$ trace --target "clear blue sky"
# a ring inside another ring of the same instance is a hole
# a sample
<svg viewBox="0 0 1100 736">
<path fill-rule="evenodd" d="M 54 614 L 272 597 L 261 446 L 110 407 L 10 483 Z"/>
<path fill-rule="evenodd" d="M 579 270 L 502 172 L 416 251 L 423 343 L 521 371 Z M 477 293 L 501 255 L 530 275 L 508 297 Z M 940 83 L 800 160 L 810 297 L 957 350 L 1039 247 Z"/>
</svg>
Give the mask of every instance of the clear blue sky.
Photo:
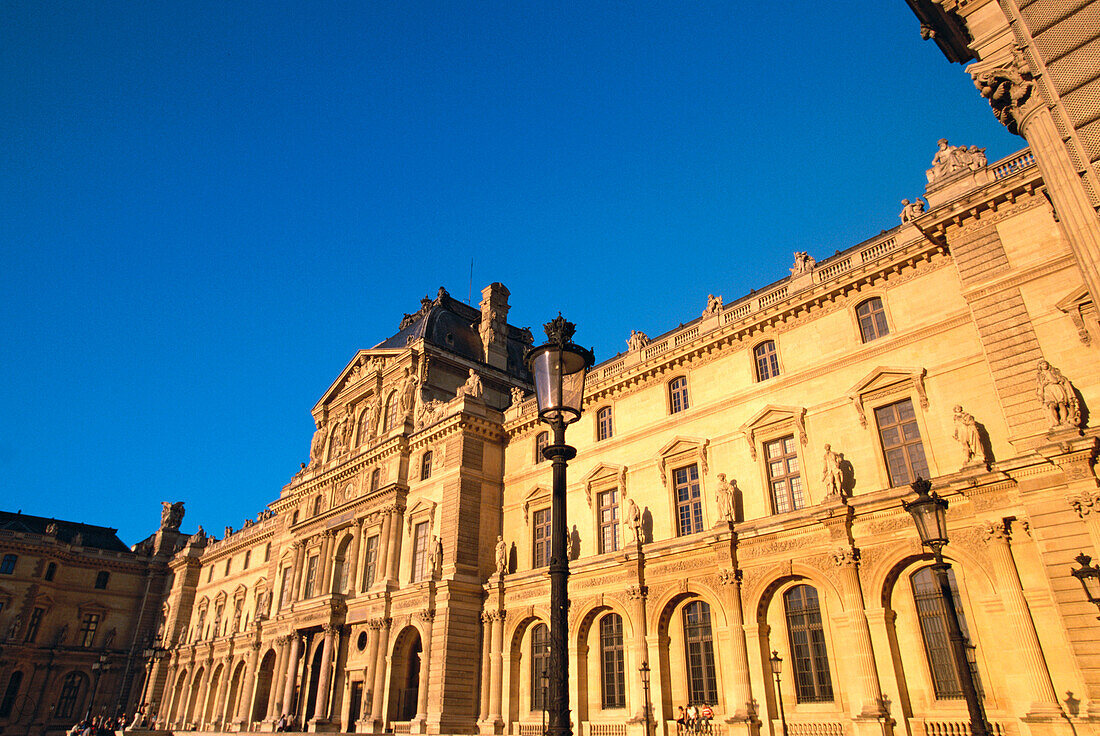
<svg viewBox="0 0 1100 736">
<path fill-rule="evenodd" d="M 559 310 L 578 324 L 578 337 L 603 359 L 622 349 L 632 327 L 655 335 L 699 315 L 710 292 L 732 299 L 785 275 L 796 249 L 821 258 L 896 225 L 900 199 L 921 193 L 938 137 L 987 147 L 991 162 L 1024 146 L 999 125 L 962 70 L 919 37 L 917 21 L 902 0 L 867 3 L 667 3 L 365 2 L 8 2 L 0 6 L 0 280 L 0 508 L 118 527 L 129 544 L 156 529 L 160 500 L 187 501 L 184 529 L 236 527 L 274 498 L 308 454 L 312 406 L 352 355 L 394 333 L 400 318 L 441 285 L 460 298 L 486 284 L 501 280 L 512 291 L 512 322 L 536 329 Z"/>
</svg>

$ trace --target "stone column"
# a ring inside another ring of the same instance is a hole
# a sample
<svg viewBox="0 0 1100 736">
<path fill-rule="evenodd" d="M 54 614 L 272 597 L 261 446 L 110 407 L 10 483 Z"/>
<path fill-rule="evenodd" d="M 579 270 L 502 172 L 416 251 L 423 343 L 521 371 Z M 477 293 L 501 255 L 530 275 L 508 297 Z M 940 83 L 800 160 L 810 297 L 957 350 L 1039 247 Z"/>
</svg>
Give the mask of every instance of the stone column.
<svg viewBox="0 0 1100 736">
<path fill-rule="evenodd" d="M 402 511 L 395 505 L 390 512 L 392 519 L 390 532 L 387 576 L 388 580 L 395 582 L 398 581 L 401 544 L 403 536 L 402 531 Z"/>
<path fill-rule="evenodd" d="M 268 708 L 265 717 L 265 721 L 274 721 L 281 712 L 281 708 L 283 689 L 282 684 L 285 679 L 285 670 L 287 655 L 287 644 L 286 637 L 279 636 L 275 641 L 276 659 L 269 688 Z"/>
<path fill-rule="evenodd" d="M 861 706 L 860 712 L 853 718 L 857 732 L 867 734 L 883 734 L 889 731 L 877 670 L 858 572 L 859 549 L 845 546 L 834 551 L 833 559 L 840 572 L 840 588 L 847 616 L 850 637 L 849 644 L 850 655 L 856 666 L 858 678 L 856 695 Z"/>
<path fill-rule="evenodd" d="M 337 627 L 331 624 L 325 624 L 323 628 L 324 638 L 320 668 L 315 706 L 312 721 L 317 722 L 323 722 L 327 720 L 328 701 L 334 646 L 338 631 Z"/>
<path fill-rule="evenodd" d="M 1004 521 L 986 524 L 984 539 L 993 564 L 995 579 L 1007 613 L 1013 624 L 1012 637 L 1018 647 L 1021 656 L 1011 670 L 1022 675 L 1021 680 L 1031 701 L 1028 717 L 1060 718 L 1062 713 L 1023 590 L 1010 545 L 1011 530 Z"/>
<path fill-rule="evenodd" d="M 256 673 L 261 645 L 258 641 L 252 641 L 250 645 L 250 650 L 246 662 L 246 667 L 239 691 L 239 701 L 236 716 L 236 722 L 241 730 L 246 730 L 251 721 L 251 709 L 256 687 Z"/>
<path fill-rule="evenodd" d="M 292 593 L 289 599 L 291 603 L 301 599 L 301 582 L 303 574 L 303 561 L 305 544 L 304 540 L 296 540 L 292 545 L 294 552 L 293 564 L 294 570 L 292 577 L 293 581 Z"/>
<path fill-rule="evenodd" d="M 333 589 L 333 582 L 332 578 L 333 570 L 335 532 L 328 530 L 322 534 L 322 543 L 319 562 L 319 573 L 321 577 L 321 583 L 319 587 L 321 595 L 328 595 Z"/>
<path fill-rule="evenodd" d="M 217 722 L 219 729 L 225 720 L 223 716 L 225 700 L 229 682 L 231 678 L 233 661 L 232 655 L 226 655 L 223 659 L 223 674 L 217 685 L 212 712 L 208 714 L 204 720 Z"/>
<path fill-rule="evenodd" d="M 719 581 L 723 586 L 723 597 L 729 625 L 731 664 L 727 675 L 724 679 L 726 683 L 726 699 L 730 712 L 726 719 L 734 731 L 746 729 L 751 734 L 758 732 L 758 724 L 752 712 L 752 694 L 747 645 L 745 640 L 742 602 L 741 597 L 741 571 L 737 569 L 724 569 L 719 572 Z"/>
<path fill-rule="evenodd" d="M 492 631 L 491 657 L 490 661 L 489 720 L 495 731 L 503 722 L 501 710 L 502 698 L 504 624 L 506 616 L 505 611 L 498 610 L 490 613 L 493 618 Z"/>
<path fill-rule="evenodd" d="M 630 601 L 634 632 L 634 671 L 648 660 L 646 603 L 648 595 L 648 585 L 633 585 L 627 588 L 627 595 Z M 645 695 L 640 676 L 635 676 L 628 667 L 627 684 L 629 691 L 629 702 L 635 704 L 634 713 L 628 723 L 645 724 L 646 716 L 646 708 Z M 650 662 L 651 676 L 654 665 Z M 649 734 L 646 729 L 643 734 Z"/>
<path fill-rule="evenodd" d="M 374 667 L 374 675 L 370 722 L 372 732 L 379 733 L 384 731 L 385 723 L 382 712 L 385 689 L 386 662 L 389 654 L 389 637 L 392 620 L 387 617 L 380 620 L 380 624 L 378 655 L 375 660 Z"/>
<path fill-rule="evenodd" d="M 393 523 L 392 513 L 387 509 L 384 513 L 379 545 L 378 558 L 376 568 L 375 583 L 387 579 L 390 550 L 390 539 Z"/>
<path fill-rule="evenodd" d="M 484 611 L 480 616 L 482 623 L 482 642 L 481 675 L 479 723 L 485 722 L 489 714 L 489 696 L 491 685 L 490 666 L 492 630 L 492 617 L 490 613 Z"/>
<path fill-rule="evenodd" d="M 435 611 L 419 611 L 417 615 L 424 623 L 424 630 L 422 638 L 422 649 L 419 676 L 418 690 L 417 713 L 415 717 L 415 723 L 419 733 L 424 733 L 427 716 L 429 680 L 431 661 L 432 628 Z"/>
<path fill-rule="evenodd" d="M 288 657 L 281 711 L 281 715 L 288 716 L 292 715 L 292 707 L 298 667 L 301 639 L 297 633 L 293 632 L 290 636 L 290 652 Z"/>
<path fill-rule="evenodd" d="M 368 637 L 368 654 L 364 671 L 363 685 L 365 689 L 361 705 L 360 721 L 365 722 L 372 713 L 372 704 L 376 669 L 378 659 L 380 631 L 383 625 L 383 619 L 378 618 L 368 621 L 369 632 Z"/>
<path fill-rule="evenodd" d="M 359 552 L 361 544 L 362 528 L 359 522 L 355 522 L 352 527 L 352 541 L 349 547 L 344 563 L 347 574 L 348 586 L 351 590 L 339 590 L 338 593 L 357 593 L 359 589 L 357 581 L 359 566 Z"/>
</svg>

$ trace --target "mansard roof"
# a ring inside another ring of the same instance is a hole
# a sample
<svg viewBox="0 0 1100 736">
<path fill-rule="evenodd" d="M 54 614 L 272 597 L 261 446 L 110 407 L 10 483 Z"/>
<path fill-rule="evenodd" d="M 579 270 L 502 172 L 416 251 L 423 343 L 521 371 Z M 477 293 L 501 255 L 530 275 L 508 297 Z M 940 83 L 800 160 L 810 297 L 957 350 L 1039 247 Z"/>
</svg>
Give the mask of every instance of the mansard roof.
<svg viewBox="0 0 1100 736">
<path fill-rule="evenodd" d="M 481 342 L 477 329 L 481 316 L 480 311 L 451 297 L 441 286 L 434 300 L 426 296 L 421 301 L 421 309 L 414 314 L 405 314 L 399 325 L 399 330 L 396 334 L 376 345 L 373 349 L 401 349 L 414 340 L 423 339 L 430 344 L 469 359 L 482 362 L 484 358 Z"/>
<path fill-rule="evenodd" d="M 59 541 L 65 543 L 73 543 L 79 533 L 81 546 L 117 552 L 131 552 L 130 548 L 118 538 L 116 529 L 24 514 L 0 511 L 0 530 L 21 533 L 28 533 L 54 537 Z M 47 529 L 51 524 L 56 525 L 56 532 L 51 535 Z"/>
</svg>

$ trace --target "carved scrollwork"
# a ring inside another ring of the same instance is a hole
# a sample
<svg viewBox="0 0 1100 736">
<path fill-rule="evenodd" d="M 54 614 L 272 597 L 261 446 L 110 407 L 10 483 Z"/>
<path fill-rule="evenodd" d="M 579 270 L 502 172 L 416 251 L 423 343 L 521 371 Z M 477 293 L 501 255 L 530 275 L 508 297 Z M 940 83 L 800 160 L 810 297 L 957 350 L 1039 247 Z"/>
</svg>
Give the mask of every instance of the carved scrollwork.
<svg viewBox="0 0 1100 736">
<path fill-rule="evenodd" d="M 1034 87 L 1034 79 L 1030 66 L 1024 57 L 1022 49 L 1018 47 L 1013 50 L 1011 59 L 995 68 L 972 72 L 973 81 L 980 94 L 988 100 L 996 117 L 1012 134 L 1020 135 L 1019 126 L 1021 108 L 1027 104 L 1032 95 Z"/>
<path fill-rule="evenodd" d="M 858 564 L 860 560 L 860 549 L 852 547 L 842 547 L 833 551 L 832 556 L 833 564 L 838 567 L 849 566 L 853 566 Z"/>
</svg>

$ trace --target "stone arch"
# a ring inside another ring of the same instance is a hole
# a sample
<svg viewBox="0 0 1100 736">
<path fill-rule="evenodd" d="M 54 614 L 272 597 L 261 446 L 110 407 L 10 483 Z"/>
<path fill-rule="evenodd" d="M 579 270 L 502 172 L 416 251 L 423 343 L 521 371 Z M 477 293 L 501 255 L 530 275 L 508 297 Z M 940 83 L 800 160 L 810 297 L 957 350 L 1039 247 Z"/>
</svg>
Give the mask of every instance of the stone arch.
<svg viewBox="0 0 1100 736">
<path fill-rule="evenodd" d="M 708 587 L 699 585 L 693 580 L 691 586 L 670 590 L 656 600 L 653 608 L 654 626 L 649 630 L 657 634 L 659 655 L 656 667 L 651 664 L 655 677 L 660 677 L 659 682 L 653 687 L 653 706 L 657 719 L 674 719 L 674 704 L 688 702 L 687 678 L 682 675 L 688 671 L 686 646 L 683 625 L 677 625 L 673 618 L 689 604 L 698 601 L 706 604 L 710 611 L 710 624 L 716 691 L 716 710 L 722 712 L 723 675 L 722 659 L 723 653 L 719 644 L 719 633 L 728 629 L 722 600 Z M 674 677 L 673 672 L 680 673 Z"/>
<path fill-rule="evenodd" d="M 530 660 L 530 638 L 535 626 L 540 624 L 549 626 L 548 612 L 544 610 L 536 612 L 529 608 L 512 629 L 507 640 L 506 666 L 507 676 L 504 691 L 504 702 L 502 706 L 506 721 L 515 723 L 523 719 L 523 705 L 531 706 L 531 696 L 528 667 Z"/>
<path fill-rule="evenodd" d="M 226 714 L 226 721 L 232 721 L 236 713 L 240 697 L 247 697 L 248 687 L 248 683 L 243 682 L 245 665 L 243 658 L 232 667 L 232 673 L 223 712 Z"/>
<path fill-rule="evenodd" d="M 687 598 L 696 597 L 706 601 L 710 606 L 713 614 L 717 615 L 716 625 L 724 627 L 728 625 L 725 609 L 722 599 L 716 590 L 701 580 L 693 579 L 689 587 L 673 587 L 657 594 L 647 607 L 648 625 L 649 632 L 656 632 L 661 630 L 662 625 L 667 625 L 667 620 L 673 614 L 670 606 L 674 607 Z"/>
<path fill-rule="evenodd" d="M 595 602 L 583 609 L 570 633 L 570 644 L 576 651 L 577 702 L 575 707 L 579 721 L 588 721 L 592 714 L 603 712 L 601 673 L 602 669 L 600 638 L 597 623 L 609 615 L 617 615 L 622 620 L 624 672 L 635 672 L 642 662 L 635 662 L 627 642 L 633 638 L 636 624 L 620 602 L 604 595 L 601 600 Z"/>
<path fill-rule="evenodd" d="M 391 651 L 391 663 L 386 712 L 388 721 L 411 721 L 416 715 L 419 687 L 419 677 L 422 658 L 422 639 L 420 631 L 416 626 L 410 623 L 400 630 L 395 638 Z"/>
<path fill-rule="evenodd" d="M 256 694 L 251 713 L 251 721 L 262 721 L 265 717 L 277 684 L 274 679 L 275 664 L 277 656 L 274 648 L 269 648 L 262 657 L 256 673 Z"/>
<path fill-rule="evenodd" d="M 200 666 L 195 672 L 195 674 L 191 681 L 190 690 L 186 707 L 184 712 L 183 721 L 189 723 L 197 719 L 196 707 L 198 703 L 200 691 L 203 689 L 203 681 L 206 673 L 205 668 Z"/>
<path fill-rule="evenodd" d="M 225 666 L 219 662 L 213 671 L 206 689 L 205 700 L 201 716 L 196 713 L 196 720 L 203 723 L 215 722 L 220 720 L 220 715 L 216 711 L 217 704 L 216 700 L 218 693 L 221 680 L 225 675 Z"/>
<path fill-rule="evenodd" d="M 348 584 L 355 584 L 350 580 L 341 580 L 349 573 L 352 560 L 350 558 L 350 547 L 353 538 L 351 532 L 344 532 L 334 546 L 335 551 L 333 558 L 332 571 L 331 590 L 336 593 L 344 593 Z"/>
<path fill-rule="evenodd" d="M 185 695 L 185 691 L 188 674 L 188 670 L 184 667 L 177 675 L 175 686 L 172 691 L 172 696 L 171 709 L 167 715 L 170 723 L 178 723 L 183 714 Z"/>
</svg>

